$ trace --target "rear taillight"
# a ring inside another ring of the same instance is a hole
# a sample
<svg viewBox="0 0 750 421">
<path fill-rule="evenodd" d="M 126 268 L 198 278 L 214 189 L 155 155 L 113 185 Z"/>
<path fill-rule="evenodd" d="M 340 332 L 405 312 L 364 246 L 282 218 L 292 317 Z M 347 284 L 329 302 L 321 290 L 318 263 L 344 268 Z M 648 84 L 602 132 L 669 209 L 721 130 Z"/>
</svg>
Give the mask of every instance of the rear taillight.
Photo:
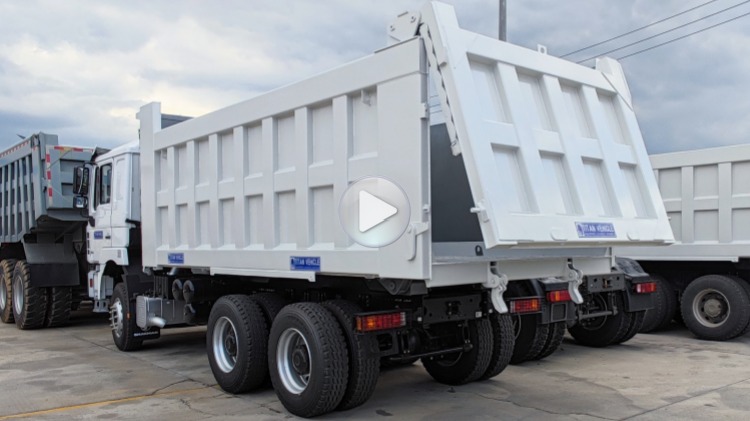
<svg viewBox="0 0 750 421">
<path fill-rule="evenodd" d="M 510 313 L 526 313 L 537 312 L 541 310 L 541 298 L 526 298 L 524 299 L 511 300 L 510 305 Z"/>
<path fill-rule="evenodd" d="M 657 289 L 657 284 L 654 282 L 647 282 L 645 283 L 636 284 L 635 287 L 635 292 L 639 294 L 643 294 L 652 293 L 656 291 Z"/>
<path fill-rule="evenodd" d="M 552 303 L 561 302 L 571 301 L 571 297 L 569 291 L 565 290 L 561 290 L 557 291 L 553 291 L 547 292 L 547 300 Z"/>
<path fill-rule="evenodd" d="M 356 316 L 356 330 L 360 332 L 368 332 L 398 328 L 406 326 L 406 312 L 397 312 L 395 313 L 390 313 Z"/>
</svg>

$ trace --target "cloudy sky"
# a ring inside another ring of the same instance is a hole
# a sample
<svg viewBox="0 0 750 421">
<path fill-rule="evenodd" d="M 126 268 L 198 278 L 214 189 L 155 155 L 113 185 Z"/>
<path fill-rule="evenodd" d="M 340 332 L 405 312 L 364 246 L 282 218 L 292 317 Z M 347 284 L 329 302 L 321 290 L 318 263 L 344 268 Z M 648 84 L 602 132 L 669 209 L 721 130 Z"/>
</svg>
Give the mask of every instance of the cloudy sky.
<svg viewBox="0 0 750 421">
<path fill-rule="evenodd" d="M 164 112 L 195 116 L 229 105 L 371 53 L 386 44 L 386 26 L 400 11 L 418 9 L 423 0 L 126 1 L 86 1 L 0 0 L 0 148 L 16 143 L 20 136 L 42 131 L 61 135 L 61 144 L 111 147 L 137 138 L 136 110 L 146 102 L 161 101 Z M 654 153 L 750 142 L 750 15 L 666 46 L 623 59 L 648 151 Z M 550 54 L 559 56 L 708 2 L 696 10 L 611 43 L 569 57 L 574 60 L 585 59 L 736 5 L 740 6 L 649 41 L 609 54 L 616 58 L 749 12 L 750 1 L 736 0 L 508 0 L 508 41 L 531 48 L 545 44 Z M 492 36 L 497 34 L 498 0 L 448 0 L 456 9 L 461 27 Z"/>
</svg>

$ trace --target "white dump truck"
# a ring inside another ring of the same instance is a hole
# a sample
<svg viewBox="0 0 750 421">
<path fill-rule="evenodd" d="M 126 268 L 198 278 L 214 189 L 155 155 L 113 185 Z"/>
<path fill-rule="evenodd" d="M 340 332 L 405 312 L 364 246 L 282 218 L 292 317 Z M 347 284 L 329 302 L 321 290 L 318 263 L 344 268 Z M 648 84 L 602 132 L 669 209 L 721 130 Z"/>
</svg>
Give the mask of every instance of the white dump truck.
<svg viewBox="0 0 750 421">
<path fill-rule="evenodd" d="M 733 146 L 653 155 L 651 161 L 657 177 L 665 208 L 677 241 L 670 247 L 617 249 L 617 253 L 637 259 L 646 271 L 653 275 L 659 286 L 655 295 L 655 307 L 647 313 L 642 331 L 656 330 L 669 324 L 675 316 L 680 316 L 689 330 L 700 339 L 726 340 L 748 333 L 750 327 L 750 145 Z"/>
<path fill-rule="evenodd" d="M 232 393 L 254 390 L 270 379 L 282 404 L 293 414 L 308 417 L 364 404 L 375 388 L 381 363 L 420 359 L 431 377 L 446 384 L 462 384 L 495 376 L 509 364 L 521 321 L 511 315 L 533 314 L 541 320 L 522 326 L 531 332 L 535 355 L 555 349 L 573 312 L 584 306 L 587 315 L 570 331 L 578 340 L 598 346 L 625 341 L 639 329 L 655 285 L 633 263 L 617 264 L 610 248 L 615 245 L 661 245 L 673 239 L 632 107 L 628 88 L 618 62 L 602 58 L 595 70 L 460 29 L 451 6 L 430 2 L 418 13 L 404 13 L 389 27 L 390 45 L 369 56 L 311 78 L 165 129 L 159 103 L 148 104 L 139 110 L 140 140 L 97 156 L 74 171 L 74 201 L 89 219 L 85 230 L 89 297 L 110 308 L 113 340 L 120 350 L 131 351 L 166 328 L 205 323 L 209 365 L 220 387 Z M 429 106 L 430 82 L 441 106 Z"/>
</svg>

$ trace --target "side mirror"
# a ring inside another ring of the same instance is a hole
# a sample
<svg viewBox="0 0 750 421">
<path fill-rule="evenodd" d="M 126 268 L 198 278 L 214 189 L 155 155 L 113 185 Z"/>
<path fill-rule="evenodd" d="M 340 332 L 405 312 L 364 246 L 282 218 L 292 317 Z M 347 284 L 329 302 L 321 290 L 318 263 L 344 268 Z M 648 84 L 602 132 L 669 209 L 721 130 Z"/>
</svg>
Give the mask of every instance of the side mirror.
<svg viewBox="0 0 750 421">
<path fill-rule="evenodd" d="M 89 186 L 89 169 L 83 166 L 75 167 L 74 178 L 74 187 L 73 191 L 75 195 L 82 196 L 87 195 Z M 78 201 L 76 201 L 76 206 L 78 209 Z"/>
<path fill-rule="evenodd" d="M 88 199 L 84 196 L 76 196 L 74 199 L 74 208 L 79 209 L 83 209 L 87 208 L 88 204 Z"/>
</svg>

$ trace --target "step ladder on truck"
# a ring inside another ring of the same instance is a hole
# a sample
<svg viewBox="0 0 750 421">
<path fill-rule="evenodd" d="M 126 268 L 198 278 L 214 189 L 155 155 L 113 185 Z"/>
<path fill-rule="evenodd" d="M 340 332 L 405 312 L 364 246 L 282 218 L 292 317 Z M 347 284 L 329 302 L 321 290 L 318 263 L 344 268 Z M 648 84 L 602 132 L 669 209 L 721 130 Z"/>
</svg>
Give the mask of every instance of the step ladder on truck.
<svg viewBox="0 0 750 421">
<path fill-rule="evenodd" d="M 226 108 L 162 129 L 160 103 L 148 104 L 139 110 L 140 140 L 78 169 L 76 187 L 97 225 L 86 227 L 90 237 L 113 241 L 92 248 L 91 292 L 110 301 L 114 342 L 120 350 L 130 351 L 163 328 L 207 324 L 207 351 L 212 372 L 221 388 L 236 394 L 261 387 L 269 376 L 281 403 L 293 414 L 307 417 L 358 406 L 371 397 L 382 363 L 420 359 L 430 375 L 441 383 L 460 384 L 494 377 L 510 363 L 515 342 L 511 313 L 540 312 L 548 323 L 567 322 L 575 305 L 591 302 L 600 311 L 584 329 L 590 338 L 606 334 L 608 342 L 624 341 L 637 327 L 638 318 L 616 315 L 642 312 L 650 306 L 649 282 L 630 266 L 618 267 L 610 247 L 619 244 L 665 244 L 672 239 L 619 65 L 614 60 L 600 60 L 597 70 L 587 68 L 460 29 L 452 7 L 430 2 L 420 12 L 401 14 L 389 29 L 391 45 L 352 63 Z M 427 84 L 435 83 L 445 127 L 432 130 Z M 101 191 L 112 191 L 109 205 L 123 211 L 99 215 Z M 361 206 L 361 198 L 385 202 L 375 216 Z M 629 293 L 610 297 L 609 288 L 625 283 Z M 472 225 L 472 235 L 455 238 L 457 226 Z M 142 238 L 134 248 L 125 238 Z"/>
</svg>

